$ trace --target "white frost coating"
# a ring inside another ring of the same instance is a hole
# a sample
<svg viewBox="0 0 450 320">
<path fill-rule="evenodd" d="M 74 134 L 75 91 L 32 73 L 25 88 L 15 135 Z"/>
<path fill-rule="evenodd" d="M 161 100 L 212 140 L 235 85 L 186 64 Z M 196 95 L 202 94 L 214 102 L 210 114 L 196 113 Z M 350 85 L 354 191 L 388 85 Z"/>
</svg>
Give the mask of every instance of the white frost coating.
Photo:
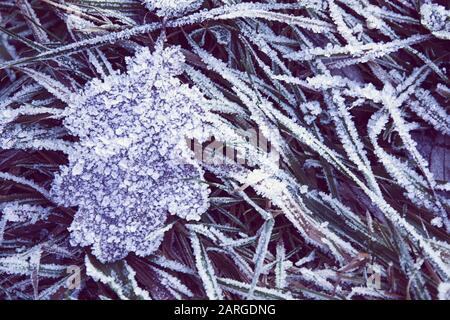
<svg viewBox="0 0 450 320">
<path fill-rule="evenodd" d="M 157 10 L 157 14 L 163 17 L 172 16 L 176 16 L 196 10 L 203 4 L 203 0 L 144 0 L 145 4 L 149 10 Z"/>
<path fill-rule="evenodd" d="M 423 26 L 424 26 L 431 31 L 433 35 L 439 38 L 449 40 L 450 38 L 450 10 L 446 10 L 445 7 L 437 4 L 429 3 L 430 4 L 425 4 L 420 7 L 421 22 Z"/>
<path fill-rule="evenodd" d="M 219 285 L 218 285 L 213 266 L 212 265 L 206 253 L 202 247 L 200 241 L 198 237 L 195 233 L 191 231 L 190 234 L 191 243 L 192 247 L 195 257 L 198 273 L 202 281 L 207 295 L 209 299 L 214 300 L 218 300 L 223 299 L 222 291 Z"/>
<path fill-rule="evenodd" d="M 443 282 L 439 284 L 438 289 L 438 299 L 441 300 L 450 300 L 450 283 L 448 282 Z"/>
<path fill-rule="evenodd" d="M 177 46 L 163 49 L 160 41 L 154 53 L 145 48 L 140 49 L 134 57 L 127 59 L 128 72 L 124 74 L 114 73 L 103 80 L 95 79 L 86 85 L 83 91 L 71 97 L 64 125 L 70 133 L 80 140 L 74 144 L 74 151 L 68 154 L 69 165 L 63 166 L 55 178 L 51 193 L 57 203 L 66 206 L 79 206 L 70 229 L 72 245 L 92 246 L 93 252 L 101 262 L 113 261 L 124 258 L 130 251 L 145 257 L 157 250 L 163 238 L 165 223 L 168 213 L 190 220 L 196 220 L 207 210 L 209 190 L 206 184 L 202 183 L 203 172 L 186 146 L 186 137 L 202 140 L 206 137 L 206 126 L 203 121 L 207 113 L 202 109 L 203 97 L 198 90 L 182 83 L 176 76 L 182 73 L 184 58 Z"/>
<path fill-rule="evenodd" d="M 102 282 L 110 287 L 117 294 L 120 299 L 125 300 L 129 300 L 131 295 L 134 298 L 145 300 L 149 300 L 151 299 L 148 292 L 139 287 L 137 282 L 135 278 L 136 273 L 125 261 L 124 263 L 122 272 L 121 276 L 113 270 L 110 270 L 105 272 L 97 268 L 86 254 L 85 259 L 86 274 L 91 277 L 96 281 Z"/>
<path fill-rule="evenodd" d="M 188 297 L 193 297 L 194 293 L 177 278 L 169 273 L 157 268 L 152 268 L 161 278 L 161 284 L 170 289 L 174 290 L 183 294 Z"/>
<path fill-rule="evenodd" d="M 84 19 L 78 15 L 74 14 L 70 14 L 66 16 L 66 24 L 68 29 L 71 30 L 79 31 L 88 33 L 90 30 L 94 30 L 97 26 L 92 22 L 88 20 Z"/>
<path fill-rule="evenodd" d="M 436 129 L 447 135 L 450 135 L 450 117 L 442 106 L 440 106 L 436 99 L 431 95 L 429 91 L 419 88 L 415 92 L 415 96 L 417 97 L 418 101 L 411 101 L 410 104 L 411 109 L 420 117 L 424 120 L 432 125 Z"/>
<path fill-rule="evenodd" d="M 388 115 L 380 112 L 374 114 L 370 119 L 368 125 L 368 135 L 373 145 L 375 154 L 378 156 L 379 160 L 384 166 L 387 171 L 397 182 L 401 186 L 406 190 L 405 195 L 415 203 L 432 211 L 434 214 L 441 215 L 444 220 L 448 225 L 448 219 L 445 212 L 428 194 L 422 191 L 426 185 L 426 181 L 404 162 L 394 156 L 390 155 L 381 148 L 377 142 L 378 136 L 384 129 L 388 121 Z"/>
<path fill-rule="evenodd" d="M 293 296 L 288 292 L 284 292 L 280 290 L 269 288 L 257 286 L 255 289 L 255 298 L 265 300 L 269 299 L 273 299 L 294 300 Z M 251 285 L 249 284 L 231 279 L 227 278 L 219 278 L 221 283 L 222 283 L 226 290 L 232 293 L 239 294 L 244 298 Z"/>
<path fill-rule="evenodd" d="M 34 182 L 30 180 L 4 172 L 0 172 L 0 180 L 7 180 L 15 182 L 29 187 L 35 190 L 40 193 L 46 197 L 49 197 L 47 190 L 39 186 Z"/>
<path fill-rule="evenodd" d="M 374 298 L 379 298 L 386 299 L 388 298 L 387 294 L 386 296 L 383 291 L 374 289 L 373 288 L 363 287 L 356 287 L 352 288 L 351 293 L 345 298 L 348 300 L 352 299 L 352 297 L 356 295 L 358 296 L 362 296 Z"/>
<path fill-rule="evenodd" d="M 309 125 L 310 125 L 316 120 L 317 116 L 321 114 L 322 110 L 318 101 L 312 101 L 301 104 L 299 106 L 305 115 L 304 118 L 305 122 Z"/>
<path fill-rule="evenodd" d="M 46 219 L 49 214 L 52 211 L 48 208 L 43 207 L 38 205 L 22 204 L 18 202 L 10 202 L 3 207 L 2 212 L 4 214 L 3 218 L 10 222 L 22 222 L 29 221 L 34 224 L 36 221 Z"/>
</svg>

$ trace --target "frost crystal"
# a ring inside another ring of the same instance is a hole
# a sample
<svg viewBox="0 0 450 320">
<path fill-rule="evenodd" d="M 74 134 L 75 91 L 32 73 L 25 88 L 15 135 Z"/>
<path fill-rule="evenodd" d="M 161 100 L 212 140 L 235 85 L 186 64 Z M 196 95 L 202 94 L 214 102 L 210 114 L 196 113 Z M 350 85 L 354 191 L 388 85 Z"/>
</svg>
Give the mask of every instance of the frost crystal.
<svg viewBox="0 0 450 320">
<path fill-rule="evenodd" d="M 196 10 L 203 4 L 203 0 L 144 0 L 146 5 L 149 10 L 153 10 L 157 9 L 157 14 L 163 17 L 180 15 L 186 13 Z"/>
<path fill-rule="evenodd" d="M 50 212 L 50 210 L 46 208 L 37 205 L 21 204 L 17 202 L 10 202 L 5 205 L 2 211 L 6 220 L 12 222 L 19 222 L 30 221 L 34 223 L 39 220 L 46 219 Z"/>
<path fill-rule="evenodd" d="M 438 299 L 441 300 L 449 300 L 450 298 L 450 283 L 446 282 L 443 282 L 439 284 L 438 289 Z"/>
<path fill-rule="evenodd" d="M 103 262 L 121 259 L 131 252 L 144 256 L 153 253 L 159 246 L 164 232 L 156 232 L 164 228 L 168 212 L 189 220 L 197 219 L 207 210 L 209 189 L 202 181 L 203 172 L 192 156 L 186 145 L 186 138 L 205 139 L 207 126 L 203 120 L 207 113 L 202 108 L 203 97 L 198 90 L 182 83 L 176 76 L 182 73 L 184 58 L 177 46 L 163 49 L 161 43 L 152 55 L 147 47 L 140 49 L 133 59 L 127 58 L 127 74 L 114 73 L 103 80 L 96 79 L 87 84 L 84 91 L 73 96 L 64 124 L 71 134 L 79 138 L 74 147 L 75 151 L 68 154 L 69 164 L 63 167 L 55 178 L 51 193 L 61 206 L 78 206 L 78 210 L 70 227 L 72 244 L 84 246 L 92 245 L 94 254 Z"/>
<path fill-rule="evenodd" d="M 421 23 L 435 35 L 436 37 L 444 39 L 450 39 L 450 11 L 445 9 L 443 6 L 431 3 L 422 5 L 420 9 L 421 19 Z"/>
</svg>

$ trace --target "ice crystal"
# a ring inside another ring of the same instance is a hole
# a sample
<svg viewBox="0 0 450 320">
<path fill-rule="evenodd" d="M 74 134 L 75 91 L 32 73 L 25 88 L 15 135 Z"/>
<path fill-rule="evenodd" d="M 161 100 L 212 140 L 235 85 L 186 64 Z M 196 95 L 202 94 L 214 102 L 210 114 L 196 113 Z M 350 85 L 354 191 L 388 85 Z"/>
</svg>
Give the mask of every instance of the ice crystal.
<svg viewBox="0 0 450 320">
<path fill-rule="evenodd" d="M 450 298 L 450 283 L 446 282 L 443 282 L 439 284 L 438 289 L 438 299 L 441 300 L 449 300 Z"/>
<path fill-rule="evenodd" d="M 25 204 L 21 204 L 17 202 L 10 202 L 12 203 L 7 203 L 4 207 L 2 211 L 6 220 L 12 222 L 19 222 L 30 221 L 34 223 L 39 220 L 46 219 L 49 214 L 49 209 L 36 205 Z"/>
<path fill-rule="evenodd" d="M 204 0 L 144 0 L 146 5 L 149 10 L 157 10 L 157 14 L 163 17 L 170 16 L 174 16 L 193 11 L 199 8 L 202 4 Z"/>
<path fill-rule="evenodd" d="M 421 6 L 420 10 L 421 18 L 421 23 L 435 35 L 436 37 L 449 40 L 450 38 L 450 11 L 444 7 L 437 4 L 429 3 Z"/>
<path fill-rule="evenodd" d="M 158 247 L 164 232 L 155 232 L 164 227 L 168 212 L 189 220 L 198 218 L 208 207 L 208 187 L 201 181 L 203 174 L 202 169 L 192 158 L 185 141 L 186 137 L 203 138 L 206 128 L 203 120 L 206 113 L 202 107 L 203 98 L 197 89 L 182 83 L 176 76 L 182 73 L 184 58 L 177 46 L 163 49 L 160 43 L 155 53 L 150 53 L 148 48 L 140 48 L 135 56 L 127 59 L 127 74 L 114 73 L 103 80 L 96 79 L 87 84 L 83 91 L 73 96 L 64 125 L 70 133 L 79 139 L 69 156 L 69 164 L 63 167 L 55 178 L 52 193 L 59 204 L 66 206 L 78 206 L 78 210 L 70 227 L 72 244 L 84 246 L 92 245 L 94 254 L 102 261 L 112 261 L 124 258 L 130 251 L 143 256 L 153 253 Z"/>
</svg>

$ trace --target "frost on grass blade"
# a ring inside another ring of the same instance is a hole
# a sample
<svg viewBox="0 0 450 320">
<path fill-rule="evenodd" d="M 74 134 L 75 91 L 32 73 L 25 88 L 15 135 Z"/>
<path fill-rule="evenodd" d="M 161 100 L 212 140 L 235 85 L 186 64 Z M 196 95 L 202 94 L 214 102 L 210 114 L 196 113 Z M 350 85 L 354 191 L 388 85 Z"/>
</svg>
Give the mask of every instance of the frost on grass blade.
<svg viewBox="0 0 450 320">
<path fill-rule="evenodd" d="M 190 234 L 191 245 L 195 256 L 195 261 L 197 268 L 198 273 L 203 283 L 203 286 L 209 299 L 215 300 L 223 297 L 221 288 L 218 284 L 214 269 L 208 256 L 206 251 L 200 242 L 199 238 L 195 232 L 191 231 Z"/>
<path fill-rule="evenodd" d="M 198 9 L 202 4 L 204 0 L 143 0 L 145 4 L 149 10 L 157 10 L 157 14 L 162 17 L 176 16 L 188 13 Z"/>
<path fill-rule="evenodd" d="M 86 254 L 85 259 L 86 274 L 94 279 L 108 285 L 117 294 L 120 299 L 127 300 L 131 299 L 146 300 L 150 299 L 148 292 L 139 287 L 135 279 L 135 272 L 125 261 L 116 263 L 109 265 L 102 265 Z"/>
<path fill-rule="evenodd" d="M 428 29 L 437 37 L 443 39 L 450 40 L 450 10 L 446 10 L 444 6 L 432 3 L 425 3 L 420 7 L 421 23 Z"/>
</svg>

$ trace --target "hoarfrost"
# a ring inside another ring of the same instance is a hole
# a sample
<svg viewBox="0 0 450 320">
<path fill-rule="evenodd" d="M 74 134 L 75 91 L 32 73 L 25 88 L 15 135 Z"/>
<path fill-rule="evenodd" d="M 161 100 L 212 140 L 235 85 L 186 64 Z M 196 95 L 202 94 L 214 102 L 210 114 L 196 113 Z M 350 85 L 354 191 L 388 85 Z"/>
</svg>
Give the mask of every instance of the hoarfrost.
<svg viewBox="0 0 450 320">
<path fill-rule="evenodd" d="M 421 23 L 428 29 L 437 37 L 443 39 L 450 40 L 450 10 L 446 10 L 443 6 L 437 4 L 429 3 L 421 6 L 420 10 L 421 18 Z"/>
<path fill-rule="evenodd" d="M 203 139 L 206 135 L 206 125 L 202 122 L 207 113 L 202 109 L 203 98 L 197 89 L 182 83 L 176 76 L 182 73 L 184 59 L 178 47 L 163 48 L 160 42 L 153 54 L 146 48 L 139 49 L 135 56 L 127 59 L 128 72 L 124 74 L 116 72 L 103 80 L 95 79 L 86 85 L 83 91 L 72 96 L 67 116 L 64 121 L 64 125 L 70 133 L 79 139 L 68 156 L 69 164 L 63 167 L 55 178 L 51 193 L 59 205 L 79 207 L 70 228 L 72 245 L 92 246 L 93 252 L 101 262 L 113 261 L 124 258 L 130 251 L 142 256 L 151 254 L 158 248 L 165 232 L 156 232 L 164 228 L 168 213 L 190 220 L 197 220 L 208 208 L 208 187 L 201 182 L 203 171 L 193 158 L 186 146 L 185 137 Z"/>
<path fill-rule="evenodd" d="M 176 16 L 196 10 L 203 4 L 203 0 L 175 0 L 177 1 L 171 0 L 144 0 L 145 4 L 149 10 L 157 10 L 158 15 L 163 17 L 172 16 Z"/>
</svg>

